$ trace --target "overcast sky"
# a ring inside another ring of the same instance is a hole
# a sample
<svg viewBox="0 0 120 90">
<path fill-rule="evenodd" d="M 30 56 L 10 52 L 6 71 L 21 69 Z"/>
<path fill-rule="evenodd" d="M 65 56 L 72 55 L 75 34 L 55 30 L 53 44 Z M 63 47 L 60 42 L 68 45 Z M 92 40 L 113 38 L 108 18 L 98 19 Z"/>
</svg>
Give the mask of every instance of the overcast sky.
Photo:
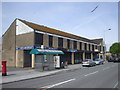
<svg viewBox="0 0 120 90">
<path fill-rule="evenodd" d="M 2 34 L 6 31 L 12 22 L 17 18 L 25 20 L 42 25 L 44 25 L 53 28 L 63 31 L 67 32 L 80 36 L 90 39 L 103 38 L 105 31 L 105 39 L 107 47 L 107 51 L 108 50 L 110 45 L 113 43 L 118 41 L 118 3 L 116 2 L 34 2 L 30 3 L 26 2 L 3 2 L 2 5 Z M 98 4 L 98 8 L 95 11 L 91 13 L 91 12 Z M 107 31 L 110 27 L 111 31 Z"/>
</svg>

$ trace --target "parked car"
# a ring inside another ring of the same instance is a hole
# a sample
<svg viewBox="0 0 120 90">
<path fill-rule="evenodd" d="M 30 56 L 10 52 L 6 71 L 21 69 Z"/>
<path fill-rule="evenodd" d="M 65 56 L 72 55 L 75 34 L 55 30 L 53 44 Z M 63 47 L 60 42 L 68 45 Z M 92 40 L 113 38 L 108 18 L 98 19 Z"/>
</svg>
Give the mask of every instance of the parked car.
<svg viewBox="0 0 120 90">
<path fill-rule="evenodd" d="M 120 57 L 115 57 L 114 60 L 114 62 L 120 62 Z"/>
<path fill-rule="evenodd" d="M 94 60 L 96 64 L 97 65 L 104 64 L 104 60 L 102 59 L 96 59 Z"/>
<path fill-rule="evenodd" d="M 110 62 L 114 62 L 115 58 L 116 57 L 112 57 L 107 61 Z"/>
<path fill-rule="evenodd" d="M 112 57 L 107 61 L 110 62 L 120 62 L 120 57 Z"/>
<path fill-rule="evenodd" d="M 83 60 L 82 64 L 83 68 L 85 66 L 95 66 L 96 64 L 93 60 L 89 59 L 85 59 L 87 60 Z"/>
</svg>

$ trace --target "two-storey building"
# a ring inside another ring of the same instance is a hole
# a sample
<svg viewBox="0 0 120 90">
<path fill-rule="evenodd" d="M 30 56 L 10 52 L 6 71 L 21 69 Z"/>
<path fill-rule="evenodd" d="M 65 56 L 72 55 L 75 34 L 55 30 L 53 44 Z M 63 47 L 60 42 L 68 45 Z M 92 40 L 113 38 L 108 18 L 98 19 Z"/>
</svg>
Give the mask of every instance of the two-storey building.
<svg viewBox="0 0 120 90">
<path fill-rule="evenodd" d="M 79 63 L 80 60 L 91 59 L 97 58 L 101 58 L 102 57 L 102 53 L 101 55 L 100 52 L 104 52 L 104 48 L 102 43 L 103 41 L 103 39 L 96 39 L 92 40 L 82 37 L 65 32 L 54 29 L 44 26 L 36 24 L 23 20 L 19 19 L 15 19 L 3 36 L 2 51 L 2 60 L 6 60 L 7 62 L 7 66 L 16 67 L 31 67 L 35 68 L 35 63 L 38 61 L 35 59 L 39 58 L 43 58 L 41 57 L 37 57 L 38 54 L 34 53 L 30 54 L 31 50 L 37 49 L 38 51 L 41 50 L 48 50 L 49 54 L 52 52 L 59 52 L 57 53 L 52 53 L 55 55 L 59 55 L 60 57 L 60 62 L 64 62 L 66 61 L 69 63 L 67 64 L 72 64 Z M 38 55 L 42 55 L 44 54 L 40 54 Z"/>
</svg>

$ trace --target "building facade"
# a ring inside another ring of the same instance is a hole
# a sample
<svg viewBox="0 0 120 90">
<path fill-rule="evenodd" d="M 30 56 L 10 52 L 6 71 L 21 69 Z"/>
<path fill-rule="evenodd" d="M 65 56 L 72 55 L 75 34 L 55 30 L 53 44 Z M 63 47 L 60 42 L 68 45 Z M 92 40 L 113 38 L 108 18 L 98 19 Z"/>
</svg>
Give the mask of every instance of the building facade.
<svg viewBox="0 0 120 90">
<path fill-rule="evenodd" d="M 30 67 L 34 68 L 35 66 L 37 55 L 35 54 L 30 54 L 30 51 L 34 49 L 54 50 L 58 50 L 63 52 L 65 54 L 53 54 L 53 56 L 57 56 L 56 55 L 60 56 L 60 62 L 64 62 L 67 61 L 69 65 L 70 64 L 75 64 L 80 62 L 80 60 L 91 59 L 98 58 L 102 58 L 103 56 L 104 55 L 100 52 L 104 52 L 104 47 L 102 43 L 103 41 L 103 39 L 96 39 L 92 40 L 75 35 L 65 32 L 43 26 L 36 24 L 23 20 L 19 19 L 15 19 L 14 21 L 8 29 L 3 36 L 2 51 L 2 60 L 6 60 L 7 62 L 7 66 L 14 67 Z M 42 58 L 41 56 L 40 58 Z"/>
</svg>

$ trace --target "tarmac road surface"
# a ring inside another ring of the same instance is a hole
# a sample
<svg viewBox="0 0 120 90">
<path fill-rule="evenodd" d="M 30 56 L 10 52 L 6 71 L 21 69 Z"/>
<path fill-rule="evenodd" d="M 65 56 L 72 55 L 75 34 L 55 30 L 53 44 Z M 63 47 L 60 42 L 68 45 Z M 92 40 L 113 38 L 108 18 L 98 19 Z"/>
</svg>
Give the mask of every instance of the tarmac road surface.
<svg viewBox="0 0 120 90">
<path fill-rule="evenodd" d="M 32 79 L 21 81 L 5 84 L 3 84 L 3 88 L 114 88 L 118 87 L 118 63 L 114 63 L 110 62 L 111 63 L 106 63 L 103 65 L 99 65 L 92 67 L 88 67 L 80 69 L 69 71 L 65 71 L 58 73 L 54 75 L 48 76 L 45 77 Z"/>
</svg>

